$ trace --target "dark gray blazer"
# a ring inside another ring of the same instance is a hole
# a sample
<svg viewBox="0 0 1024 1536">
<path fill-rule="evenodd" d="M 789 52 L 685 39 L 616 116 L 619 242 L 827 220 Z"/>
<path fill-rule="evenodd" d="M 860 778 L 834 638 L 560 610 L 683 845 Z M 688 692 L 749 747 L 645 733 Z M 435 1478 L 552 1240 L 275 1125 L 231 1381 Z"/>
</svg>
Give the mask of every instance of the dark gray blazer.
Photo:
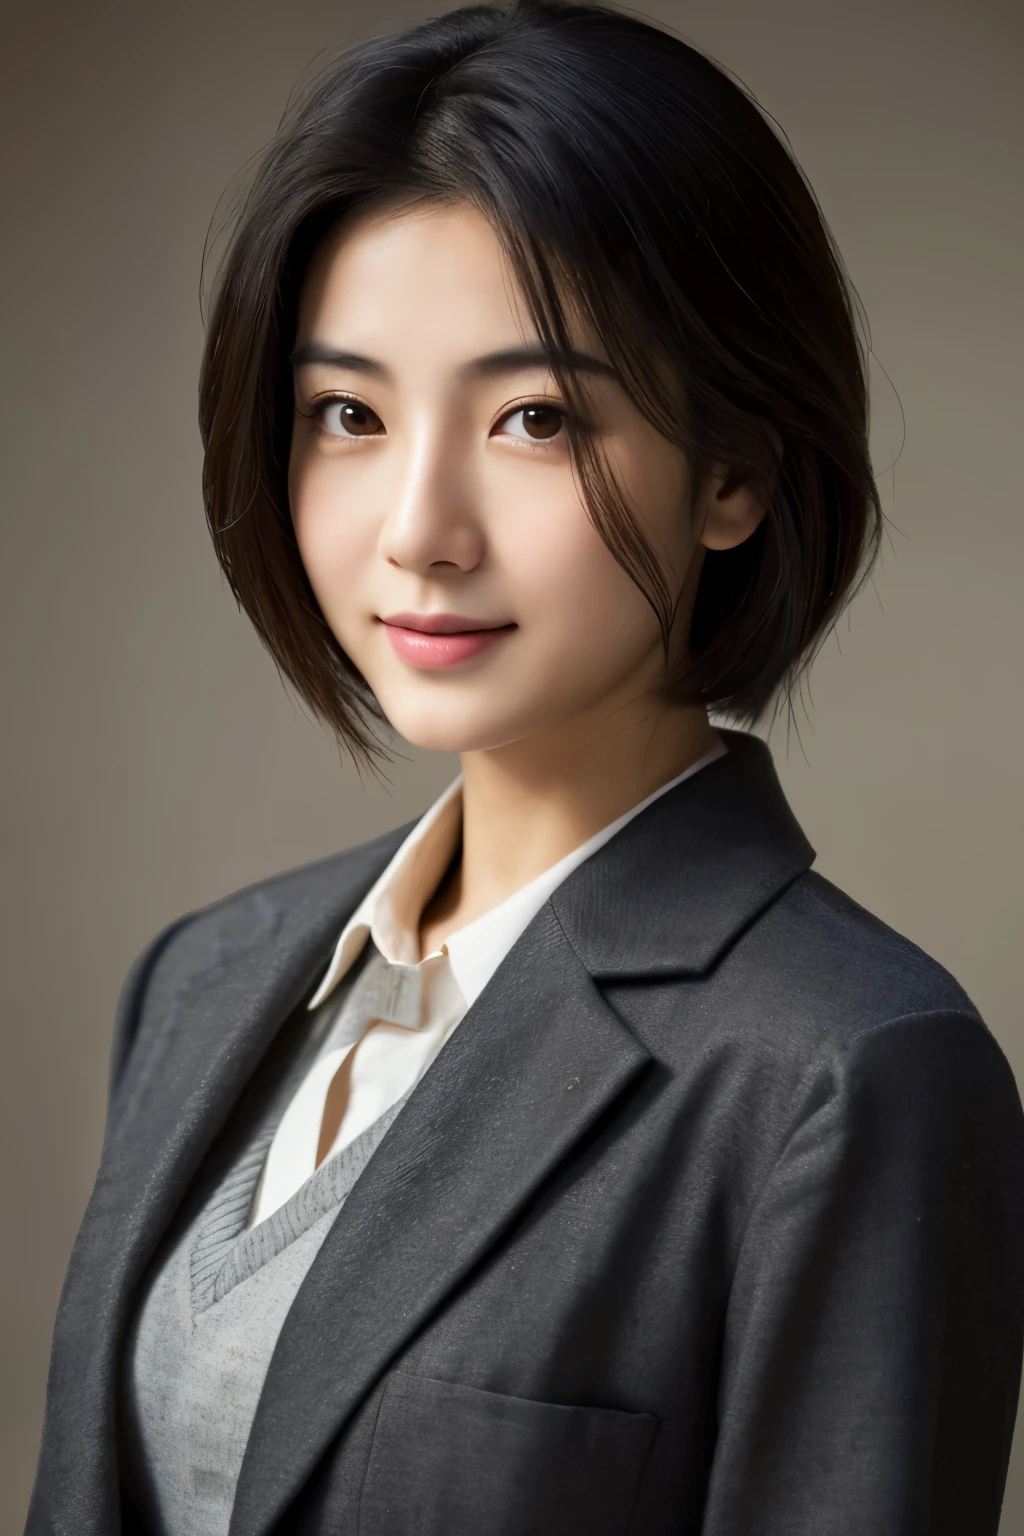
<svg viewBox="0 0 1024 1536">
<path fill-rule="evenodd" d="M 764 746 L 729 732 L 730 753 L 657 801 L 565 881 L 514 947 L 394 1123 L 323 1244 L 284 1325 L 256 1415 L 238 1487 L 231 1536 L 924 1536 L 991 1536 L 996 1531 L 1019 1386 L 1024 1305 L 1024 1123 L 1010 1068 L 965 993 L 941 967 L 810 870 L 813 854 L 785 802 Z M 117 1366 L 127 1319 L 147 1263 L 255 1067 L 321 976 L 341 926 L 404 837 L 406 830 L 244 891 L 172 927 L 136 963 L 120 1002 L 108 1136 L 56 1320 L 43 1447 L 27 1530 L 34 1536 L 108 1536 L 136 1528 L 122 1506 L 117 1450 Z"/>
</svg>

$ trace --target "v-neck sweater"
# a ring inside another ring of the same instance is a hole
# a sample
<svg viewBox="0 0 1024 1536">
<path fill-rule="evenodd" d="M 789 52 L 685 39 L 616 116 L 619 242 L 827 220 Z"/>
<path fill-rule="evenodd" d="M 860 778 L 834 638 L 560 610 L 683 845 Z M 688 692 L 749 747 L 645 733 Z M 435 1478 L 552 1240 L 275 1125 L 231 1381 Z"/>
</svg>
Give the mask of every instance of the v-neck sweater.
<svg viewBox="0 0 1024 1536">
<path fill-rule="evenodd" d="M 286 1315 L 320 1247 L 354 1185 L 406 1101 L 403 1096 L 338 1154 L 325 1161 L 289 1200 L 254 1228 L 245 1225 L 267 1149 L 294 1090 L 330 1032 L 344 1002 L 344 991 L 315 1012 L 290 1020 L 290 1062 L 270 1062 L 234 1115 L 221 1145 L 152 1266 L 128 1335 L 122 1378 L 124 1487 L 153 1536 L 227 1536 L 238 1477 L 263 1383 Z"/>
</svg>

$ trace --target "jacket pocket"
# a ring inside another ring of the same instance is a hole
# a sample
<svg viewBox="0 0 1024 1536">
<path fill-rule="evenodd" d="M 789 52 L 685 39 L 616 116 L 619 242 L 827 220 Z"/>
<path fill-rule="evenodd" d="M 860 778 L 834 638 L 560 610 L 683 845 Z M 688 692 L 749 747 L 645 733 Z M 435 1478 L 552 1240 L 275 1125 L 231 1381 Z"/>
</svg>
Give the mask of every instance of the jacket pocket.
<svg viewBox="0 0 1024 1536">
<path fill-rule="evenodd" d="M 360 1507 L 359 1536 L 625 1536 L 658 1420 L 653 1415 L 600 1408 L 565 1406 L 514 1397 L 393 1371 L 381 1400 Z"/>
</svg>

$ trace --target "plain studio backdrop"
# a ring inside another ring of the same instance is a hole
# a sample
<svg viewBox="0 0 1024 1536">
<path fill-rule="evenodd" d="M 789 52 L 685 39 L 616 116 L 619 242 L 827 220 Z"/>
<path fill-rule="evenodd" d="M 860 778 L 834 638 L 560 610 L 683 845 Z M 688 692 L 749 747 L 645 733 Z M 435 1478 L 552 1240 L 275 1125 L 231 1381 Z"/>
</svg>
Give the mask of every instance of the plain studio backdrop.
<svg viewBox="0 0 1024 1536">
<path fill-rule="evenodd" d="M 405 750 L 385 786 L 361 780 L 289 698 L 223 584 L 204 528 L 195 404 L 200 351 L 199 266 L 209 221 L 228 184 L 272 134 L 294 81 L 323 49 L 437 14 L 439 2 L 364 6 L 333 0 L 91 0 L 91 4 L 8 1 L 0 44 L 2 71 L 3 561 L 5 899 L 0 1127 L 3 1185 L 0 1530 L 21 1530 L 36 1455 L 51 1327 L 68 1255 L 98 1164 L 113 1003 L 132 957 L 169 920 L 261 877 L 363 840 L 418 813 L 450 778 L 454 764 Z M 770 734 L 785 786 L 829 877 L 944 963 L 970 992 L 1024 1081 L 1019 877 L 1024 861 L 1020 792 L 1024 526 L 1018 456 L 1022 410 L 1022 12 L 1017 0 L 663 0 L 648 11 L 732 69 L 783 126 L 831 224 L 872 323 L 875 458 L 891 528 L 876 576 L 816 661 L 798 736 L 781 720 Z M 1010 1477 L 1003 1531 L 1024 1529 L 1024 1451 Z"/>
</svg>

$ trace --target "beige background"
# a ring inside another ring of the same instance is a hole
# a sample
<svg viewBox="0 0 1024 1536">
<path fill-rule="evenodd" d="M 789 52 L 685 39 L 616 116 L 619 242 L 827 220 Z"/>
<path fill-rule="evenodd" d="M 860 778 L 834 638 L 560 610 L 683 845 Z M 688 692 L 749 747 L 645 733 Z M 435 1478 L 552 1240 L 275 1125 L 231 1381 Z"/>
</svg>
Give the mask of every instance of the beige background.
<svg viewBox="0 0 1024 1536">
<path fill-rule="evenodd" d="M 197 272 L 208 221 L 228 181 L 272 132 L 293 80 L 318 50 L 366 30 L 366 7 L 314 0 L 202 0 L 12 4 L 2 23 L 2 326 L 4 777 L 0 1183 L 3 1190 L 0 1531 L 20 1531 L 35 1458 L 51 1323 L 71 1242 L 95 1174 L 112 1008 L 125 969 L 147 938 L 172 917 L 266 874 L 361 840 L 419 810 L 450 775 L 450 761 L 396 762 L 391 789 L 362 783 L 286 696 L 220 580 L 201 519 L 195 385 L 202 338 Z M 1021 512 L 1022 11 L 1015 0 L 665 0 L 651 10 L 730 66 L 784 125 L 829 217 L 871 318 L 876 354 L 897 386 L 907 420 L 907 445 L 884 494 L 895 527 L 877 577 L 814 668 L 814 706 L 796 738 L 772 732 L 783 777 L 828 875 L 943 961 L 974 996 L 1024 1081 L 1019 878 L 1024 859 L 1019 789 L 1023 523 Z M 876 462 L 886 468 L 899 444 L 899 409 L 877 369 Z M 376 28 L 440 10 L 434 1 L 372 7 Z M 1024 1526 L 1024 1451 L 1009 1489 L 1003 1532 Z"/>
</svg>

